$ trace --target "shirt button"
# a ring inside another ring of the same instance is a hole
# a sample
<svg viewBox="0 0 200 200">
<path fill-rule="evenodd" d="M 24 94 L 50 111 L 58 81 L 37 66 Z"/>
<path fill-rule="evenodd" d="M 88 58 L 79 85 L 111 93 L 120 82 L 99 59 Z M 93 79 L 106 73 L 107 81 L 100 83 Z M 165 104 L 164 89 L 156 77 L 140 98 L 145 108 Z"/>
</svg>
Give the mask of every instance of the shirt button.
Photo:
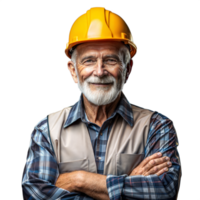
<svg viewBox="0 0 200 200">
<path fill-rule="evenodd" d="M 100 133 L 101 137 L 103 134 L 104 133 Z"/>
<path fill-rule="evenodd" d="M 96 157 L 97 160 L 101 160 L 101 157 Z"/>
</svg>

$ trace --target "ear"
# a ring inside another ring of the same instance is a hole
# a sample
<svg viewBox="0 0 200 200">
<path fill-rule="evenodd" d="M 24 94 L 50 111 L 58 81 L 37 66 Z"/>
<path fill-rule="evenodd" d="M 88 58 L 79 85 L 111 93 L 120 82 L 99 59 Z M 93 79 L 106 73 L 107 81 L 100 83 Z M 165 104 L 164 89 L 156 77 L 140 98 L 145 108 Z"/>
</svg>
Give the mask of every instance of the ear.
<svg viewBox="0 0 200 200">
<path fill-rule="evenodd" d="M 75 83 L 78 83 L 78 79 L 75 69 L 74 63 L 71 61 L 69 61 L 68 64 L 68 68 Z"/>
<path fill-rule="evenodd" d="M 130 61 L 127 65 L 126 79 L 126 83 L 125 84 L 127 83 L 128 79 L 132 72 L 133 69 L 134 71 L 135 61 L 135 60 L 130 59 Z"/>
</svg>

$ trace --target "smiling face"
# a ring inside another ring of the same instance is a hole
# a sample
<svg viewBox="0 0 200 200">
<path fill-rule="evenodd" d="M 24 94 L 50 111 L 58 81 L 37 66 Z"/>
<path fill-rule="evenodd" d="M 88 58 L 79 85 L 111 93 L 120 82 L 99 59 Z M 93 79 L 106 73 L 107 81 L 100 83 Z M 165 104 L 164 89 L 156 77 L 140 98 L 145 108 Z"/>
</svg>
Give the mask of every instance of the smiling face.
<svg viewBox="0 0 200 200">
<path fill-rule="evenodd" d="M 125 81 L 126 73 L 125 54 L 129 53 L 127 48 L 120 42 L 88 42 L 78 46 L 73 54 L 72 59 L 68 64 L 68 66 L 74 80 L 78 85 L 80 89 L 88 100 L 92 103 L 96 105 L 105 105 L 110 103 L 114 101 L 122 90 Z"/>
</svg>

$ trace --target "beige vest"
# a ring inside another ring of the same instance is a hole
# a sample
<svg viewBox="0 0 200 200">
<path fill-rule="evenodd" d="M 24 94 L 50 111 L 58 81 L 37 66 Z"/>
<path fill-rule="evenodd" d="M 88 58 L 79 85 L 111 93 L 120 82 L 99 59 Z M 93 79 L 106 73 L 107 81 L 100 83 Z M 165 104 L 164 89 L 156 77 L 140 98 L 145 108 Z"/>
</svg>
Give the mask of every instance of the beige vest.
<svg viewBox="0 0 200 200">
<path fill-rule="evenodd" d="M 137 107 L 132 105 L 134 124 L 132 128 L 121 116 L 117 115 L 111 130 L 107 144 L 104 165 L 104 175 L 112 174 L 115 175 L 129 174 L 144 158 L 144 151 L 148 134 L 150 121 L 153 112 L 148 110 Z M 82 170 L 90 172 L 97 173 L 95 158 L 89 134 L 86 125 L 80 120 L 65 128 L 63 128 L 69 114 L 71 108 L 69 107 L 57 112 L 49 115 L 48 118 L 50 136 L 52 144 L 57 160 L 59 164 L 59 169 L 60 173 L 69 172 L 77 170 Z"/>
<path fill-rule="evenodd" d="M 115 175 L 129 174 L 144 158 L 144 150 L 148 134 L 151 116 L 153 115 L 153 112 L 148 110 L 137 107 L 132 105 L 134 123 L 133 127 L 129 127 L 131 126 L 119 116 L 116 117 L 110 133 L 109 138 L 107 144 L 106 152 L 104 164 L 104 175 L 112 174 Z M 69 114 L 71 108 L 69 107 L 58 112 L 48 115 L 49 131 L 51 140 L 57 160 L 59 164 L 59 169 L 60 173 L 70 172 L 77 170 L 82 170 L 95 173 L 97 172 L 94 154 L 89 134 L 86 125 L 80 120 L 65 128 L 63 128 Z M 178 181 L 178 185 L 180 186 L 181 172 L 180 170 Z M 178 190 L 177 195 L 178 197 Z"/>
</svg>

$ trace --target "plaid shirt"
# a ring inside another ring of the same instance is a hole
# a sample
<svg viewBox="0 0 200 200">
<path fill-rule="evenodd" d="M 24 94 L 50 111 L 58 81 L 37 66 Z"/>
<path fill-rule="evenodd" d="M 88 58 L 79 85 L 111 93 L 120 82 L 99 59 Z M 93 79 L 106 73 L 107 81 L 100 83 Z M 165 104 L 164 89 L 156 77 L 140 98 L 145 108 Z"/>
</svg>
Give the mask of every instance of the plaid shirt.
<svg viewBox="0 0 200 200">
<path fill-rule="evenodd" d="M 172 121 L 159 113 L 154 113 L 151 119 L 148 137 L 144 151 L 145 153 L 145 158 L 157 152 L 162 152 L 163 156 L 169 156 L 173 166 L 169 168 L 169 171 L 159 176 L 155 175 L 143 176 L 129 176 L 125 174 L 120 176 L 112 175 L 107 175 L 106 183 L 110 199 L 114 200 L 127 199 L 163 199 L 170 200 L 175 199 L 178 188 L 178 178 L 180 174 L 180 163 L 178 151 L 177 152 L 178 140 Z M 48 133 L 48 122 L 47 117 L 37 124 L 31 136 L 31 142 L 23 175 L 22 184 L 24 199 L 29 200 L 35 199 L 39 200 L 43 199 L 48 200 L 53 200 L 57 199 L 68 200 L 72 199 L 75 200 L 88 200 L 92 198 L 82 193 L 74 192 L 70 192 L 60 188 L 58 188 L 54 185 L 59 175 L 58 165 Z M 80 119 L 86 124 L 89 132 L 94 152 L 97 169 L 97 173 L 103 174 L 105 153 L 108 139 L 111 128 L 116 115 L 120 115 L 130 126 L 133 126 L 133 115 L 131 106 L 123 94 L 120 101 L 113 114 L 103 123 L 102 127 L 97 126 L 89 121 L 84 111 L 82 96 L 78 102 L 72 107 L 69 115 L 64 125 L 65 128 L 76 121 Z"/>
</svg>

